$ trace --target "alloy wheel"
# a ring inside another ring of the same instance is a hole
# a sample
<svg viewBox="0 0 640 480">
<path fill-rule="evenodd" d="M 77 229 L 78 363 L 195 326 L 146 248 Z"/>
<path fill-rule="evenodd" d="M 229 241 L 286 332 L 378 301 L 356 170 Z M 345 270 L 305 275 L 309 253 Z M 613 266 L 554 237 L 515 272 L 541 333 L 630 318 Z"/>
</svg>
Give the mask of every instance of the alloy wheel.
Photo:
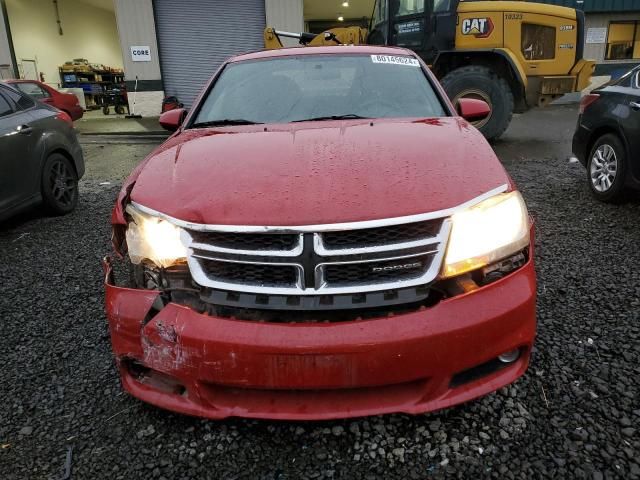
<svg viewBox="0 0 640 480">
<path fill-rule="evenodd" d="M 618 161 L 614 148 L 608 144 L 601 144 L 596 150 L 593 155 L 591 160 L 590 173 L 591 181 L 594 189 L 598 192 L 603 193 L 608 191 L 612 186 L 615 180 L 618 168 Z"/>
<path fill-rule="evenodd" d="M 64 161 L 60 160 L 56 160 L 51 167 L 49 177 L 49 182 L 52 195 L 57 203 L 62 207 L 70 207 L 73 203 L 77 187 L 73 173 L 69 171 L 68 167 Z"/>
</svg>

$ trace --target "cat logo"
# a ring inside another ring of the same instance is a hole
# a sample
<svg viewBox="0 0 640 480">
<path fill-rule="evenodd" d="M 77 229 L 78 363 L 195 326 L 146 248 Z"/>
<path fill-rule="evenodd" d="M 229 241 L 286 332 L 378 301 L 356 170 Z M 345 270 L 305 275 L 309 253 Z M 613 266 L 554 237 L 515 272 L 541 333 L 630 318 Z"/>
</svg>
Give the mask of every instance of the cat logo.
<svg viewBox="0 0 640 480">
<path fill-rule="evenodd" d="M 467 18 L 462 21 L 461 31 L 463 35 L 473 35 L 477 38 L 485 38 L 489 37 L 492 32 L 494 28 L 491 18 L 484 18 Z"/>
</svg>

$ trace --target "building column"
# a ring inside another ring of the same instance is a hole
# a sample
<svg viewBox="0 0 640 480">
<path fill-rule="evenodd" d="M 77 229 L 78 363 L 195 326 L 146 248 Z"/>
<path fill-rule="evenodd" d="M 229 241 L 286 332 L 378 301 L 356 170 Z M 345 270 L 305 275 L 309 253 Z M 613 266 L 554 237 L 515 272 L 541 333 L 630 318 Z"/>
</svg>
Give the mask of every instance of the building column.
<svg viewBox="0 0 640 480">
<path fill-rule="evenodd" d="M 122 52 L 130 112 L 146 116 L 156 116 L 160 114 L 164 91 L 162 81 L 154 15 L 152 0 L 114 0 L 116 19 Z M 132 53 L 132 47 L 144 47 L 136 49 L 136 53 Z M 148 48 L 148 55 L 139 53 Z M 137 93 L 134 92 L 137 79 Z"/>
<path fill-rule="evenodd" d="M 10 34 L 6 7 L 4 0 L 0 0 L 0 79 L 16 78 L 17 74 L 15 61 Z"/>
</svg>

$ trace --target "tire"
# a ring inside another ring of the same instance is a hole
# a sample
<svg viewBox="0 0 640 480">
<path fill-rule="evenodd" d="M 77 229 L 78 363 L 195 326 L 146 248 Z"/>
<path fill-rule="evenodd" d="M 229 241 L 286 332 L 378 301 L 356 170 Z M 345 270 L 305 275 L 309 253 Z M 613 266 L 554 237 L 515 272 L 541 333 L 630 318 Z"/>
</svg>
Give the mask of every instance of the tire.
<svg viewBox="0 0 640 480">
<path fill-rule="evenodd" d="M 123 106 L 119 105 L 115 107 L 115 113 L 120 115 L 124 114 L 125 110 Z"/>
<path fill-rule="evenodd" d="M 611 203 L 616 203 L 623 200 L 625 191 L 625 185 L 627 169 L 627 156 L 625 148 L 622 142 L 618 136 L 611 133 L 600 136 L 593 145 L 587 159 L 587 180 L 591 191 L 595 198 L 601 201 Z"/>
<path fill-rule="evenodd" d="M 455 106 L 457 99 L 467 97 L 485 100 L 491 107 L 491 116 L 477 122 L 472 122 L 488 140 L 495 140 L 502 135 L 510 123 L 514 108 L 514 99 L 510 88 L 505 79 L 497 75 L 487 67 L 470 65 L 456 69 L 448 73 L 441 81 L 442 86 Z"/>
<path fill-rule="evenodd" d="M 49 156 L 45 162 L 42 172 L 41 183 L 41 190 L 44 206 L 48 213 L 55 215 L 64 215 L 69 213 L 74 210 L 78 202 L 78 179 L 74 168 L 70 160 L 62 154 L 56 153 Z"/>
<path fill-rule="evenodd" d="M 110 111 L 109 112 L 109 107 L 107 106 L 103 106 L 102 111 L 104 115 L 109 115 Z"/>
</svg>

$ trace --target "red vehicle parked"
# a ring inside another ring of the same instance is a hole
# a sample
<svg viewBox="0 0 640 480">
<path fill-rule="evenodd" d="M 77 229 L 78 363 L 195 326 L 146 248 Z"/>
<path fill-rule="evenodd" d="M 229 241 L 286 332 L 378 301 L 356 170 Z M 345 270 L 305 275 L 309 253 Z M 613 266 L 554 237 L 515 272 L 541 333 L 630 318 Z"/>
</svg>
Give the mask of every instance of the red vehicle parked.
<svg viewBox="0 0 640 480">
<path fill-rule="evenodd" d="M 213 418 L 233 416 L 279 419 L 324 419 L 401 412 L 414 414 L 443 408 L 479 397 L 515 381 L 526 370 L 535 333 L 535 281 L 531 222 L 520 194 L 481 134 L 467 122 L 490 114 L 486 102 L 462 98 L 456 111 L 424 63 L 409 50 L 370 46 L 338 46 L 284 49 L 235 56 L 220 68 L 187 115 L 183 108 L 164 113 L 160 123 L 176 133 L 137 167 L 124 185 L 112 214 L 114 248 L 131 270 L 130 280 L 115 278 L 113 261 L 105 257 L 106 307 L 114 353 L 125 390 L 142 400 L 177 412 Z"/>
<path fill-rule="evenodd" d="M 40 81 L 32 80 L 6 80 L 5 82 L 12 85 L 33 98 L 49 105 L 53 106 L 69 115 L 74 122 L 83 117 L 83 110 L 77 97 L 73 94 L 61 92 Z"/>
</svg>

